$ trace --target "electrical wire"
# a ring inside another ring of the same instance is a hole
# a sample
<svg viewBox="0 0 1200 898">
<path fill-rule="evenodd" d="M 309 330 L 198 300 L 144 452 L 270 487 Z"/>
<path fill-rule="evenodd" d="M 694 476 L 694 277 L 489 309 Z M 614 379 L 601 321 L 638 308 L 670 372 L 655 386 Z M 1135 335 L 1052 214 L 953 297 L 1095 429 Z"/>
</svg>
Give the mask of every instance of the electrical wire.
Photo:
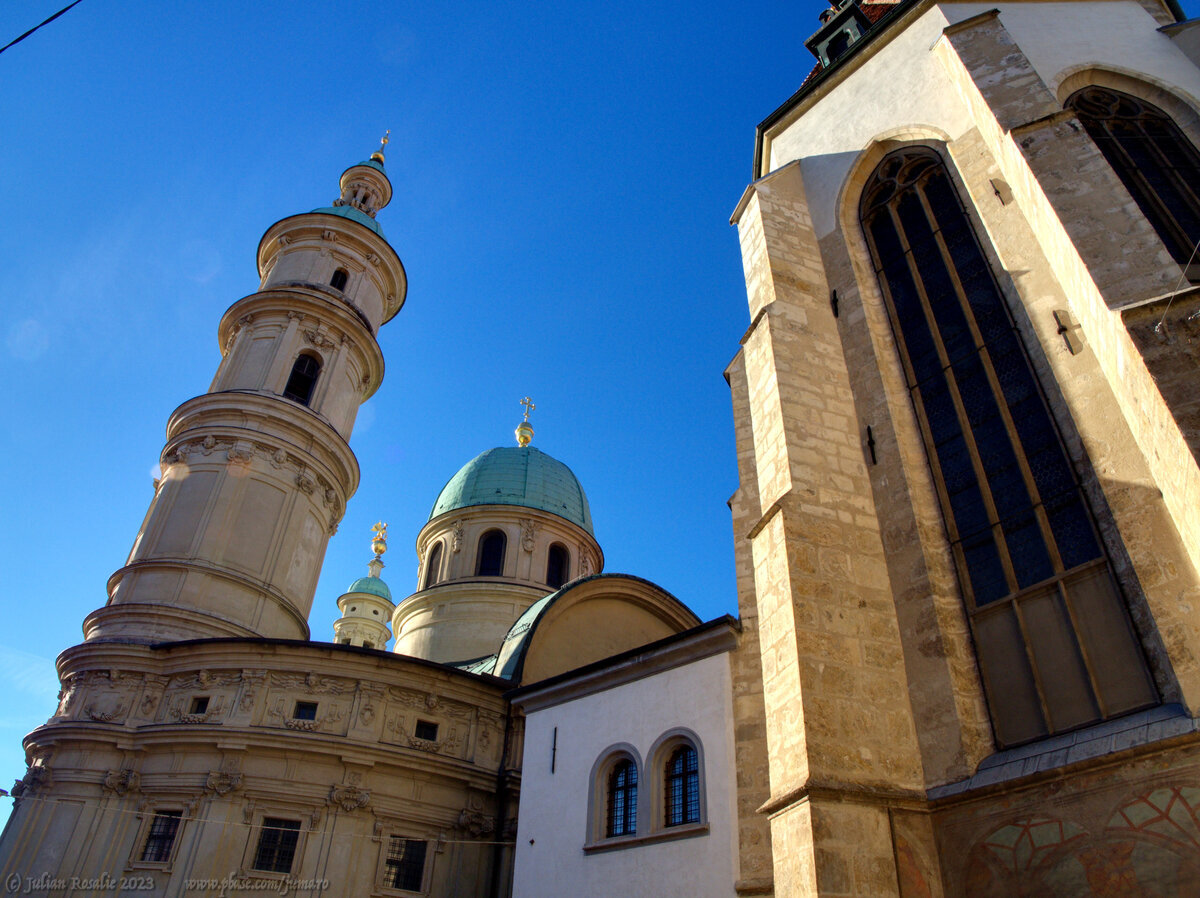
<svg viewBox="0 0 1200 898">
<path fill-rule="evenodd" d="M 74 1 L 39 24 L 30 29 L 4 46 L 0 48 L 1 53 L 25 39 L 41 28 L 58 18 L 83 1 L 81 0 L 74 0 Z"/>
</svg>

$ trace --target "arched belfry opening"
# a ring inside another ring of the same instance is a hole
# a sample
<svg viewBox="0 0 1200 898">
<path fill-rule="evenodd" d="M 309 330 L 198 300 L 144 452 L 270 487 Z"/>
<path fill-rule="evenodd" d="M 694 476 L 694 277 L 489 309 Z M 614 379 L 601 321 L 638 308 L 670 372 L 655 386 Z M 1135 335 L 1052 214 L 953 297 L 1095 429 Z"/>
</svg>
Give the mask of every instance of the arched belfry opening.
<svg viewBox="0 0 1200 898">
<path fill-rule="evenodd" d="M 310 404 L 322 366 L 321 360 L 315 354 L 306 352 L 300 354 L 294 363 L 283 393 L 284 397 L 306 405 Z"/>
</svg>

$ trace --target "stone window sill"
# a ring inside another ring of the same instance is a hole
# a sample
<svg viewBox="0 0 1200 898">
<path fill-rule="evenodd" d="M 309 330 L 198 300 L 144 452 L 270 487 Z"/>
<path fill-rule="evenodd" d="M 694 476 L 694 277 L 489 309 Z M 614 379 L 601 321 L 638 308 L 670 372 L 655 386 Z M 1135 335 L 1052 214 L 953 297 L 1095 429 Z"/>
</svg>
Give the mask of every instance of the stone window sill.
<svg viewBox="0 0 1200 898">
<path fill-rule="evenodd" d="M 638 847 L 645 845 L 696 837 L 707 835 L 709 831 L 709 824 L 705 822 L 670 827 L 645 834 L 638 834 L 608 838 L 587 843 L 583 847 L 584 854 L 593 854 Z"/>
</svg>

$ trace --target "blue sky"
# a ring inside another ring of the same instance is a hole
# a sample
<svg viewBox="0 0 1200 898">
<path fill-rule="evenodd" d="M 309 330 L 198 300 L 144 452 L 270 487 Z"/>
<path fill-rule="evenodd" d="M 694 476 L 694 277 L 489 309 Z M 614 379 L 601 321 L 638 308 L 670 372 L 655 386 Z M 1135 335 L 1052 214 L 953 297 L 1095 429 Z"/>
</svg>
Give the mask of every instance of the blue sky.
<svg viewBox="0 0 1200 898">
<path fill-rule="evenodd" d="M 0 516 L 0 556 L 6 619 L 0 646 L 0 786 L 24 773 L 19 739 L 54 710 L 56 653 L 80 640 L 82 618 L 105 602 L 105 581 L 124 561 L 144 514 L 168 416 L 178 404 L 205 390 L 220 358 L 215 329 L 224 309 L 257 288 L 254 251 L 274 220 L 330 203 L 342 169 L 368 155 L 389 127 L 388 165 L 396 196 L 378 218 L 410 275 L 407 306 L 380 334 L 388 368 L 383 387 L 361 412 L 353 440 L 363 479 L 327 555 L 310 622 L 314 639 L 330 640 L 338 595 L 366 569 L 371 523 L 389 521 L 391 540 L 384 577 L 400 597 L 415 586 L 414 539 L 443 483 L 468 459 L 491 446 L 510 445 L 525 394 L 536 401 L 534 445 L 570 465 L 588 493 L 607 568 L 656 580 L 707 619 L 736 609 L 728 499 L 737 486 L 730 405 L 722 375 L 748 322 L 737 238 L 727 219 L 750 177 L 755 125 L 795 90 L 813 63 L 802 42 L 816 29 L 822 2 L 650 3 L 167 3 L 88 0 L 0 57 L 1 161 L 8 223 L 0 229 L 0 342 L 8 375 L 0 437 L 6 515 Z M 0 8 L 1 44 L 66 4 L 10 0 Z"/>
<path fill-rule="evenodd" d="M 396 196 L 378 218 L 409 272 L 407 305 L 380 333 L 388 368 L 383 386 L 362 410 L 352 441 L 363 479 L 327 555 L 310 622 L 314 639 L 330 640 L 338 595 L 366 570 L 371 523 L 389 521 L 391 540 L 384 577 L 400 597 L 415 587 L 415 537 L 441 487 L 468 459 L 493 446 L 511 444 L 525 394 L 534 397 L 535 445 L 571 466 L 588 493 L 607 569 L 645 576 L 673 592 L 705 619 L 736 610 L 728 498 L 737 487 L 730 403 L 722 375 L 748 322 L 737 237 L 727 220 L 750 176 L 755 125 L 798 86 L 812 62 L 801 41 L 816 28 L 819 3 L 705 4 L 276 3 L 175 4 L 88 0 L 0 57 L 0 110 L 6 123 L 0 149 L 9 221 L 0 231 L 0 343 L 10 376 L 0 431 L 6 514 L 0 517 L 0 560 L 7 613 L 0 649 L 0 786 L 24 773 L 19 739 L 54 711 L 54 656 L 80 639 L 83 616 L 105 603 L 105 581 L 124 561 L 145 512 L 168 415 L 179 403 L 206 390 L 220 357 L 215 328 L 226 307 L 258 288 L 254 257 L 260 236 L 275 220 L 330 203 L 342 169 L 366 157 L 390 127 L 387 163 Z M 10 2 L 0 7 L 1 44 L 66 4 Z"/>
</svg>

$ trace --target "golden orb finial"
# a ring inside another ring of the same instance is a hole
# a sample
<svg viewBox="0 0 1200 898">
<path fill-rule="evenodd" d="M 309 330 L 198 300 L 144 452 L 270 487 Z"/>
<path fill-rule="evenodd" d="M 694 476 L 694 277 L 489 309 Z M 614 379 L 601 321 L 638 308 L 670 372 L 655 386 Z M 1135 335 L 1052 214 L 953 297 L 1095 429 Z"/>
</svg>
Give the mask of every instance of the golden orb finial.
<svg viewBox="0 0 1200 898">
<path fill-rule="evenodd" d="M 371 155 L 370 159 L 383 163 L 385 160 L 384 153 L 386 146 L 389 142 L 390 132 L 389 128 L 382 139 L 380 148 Z"/>
<path fill-rule="evenodd" d="M 534 435 L 534 431 L 532 427 L 529 423 L 529 415 L 536 407 L 530 397 L 526 396 L 520 403 L 525 409 L 523 419 L 516 429 L 515 433 L 518 444 L 522 448 L 528 446 Z"/>
<path fill-rule="evenodd" d="M 387 524 L 383 522 L 378 522 L 371 528 L 374 534 L 371 543 L 371 548 L 377 557 L 385 553 L 387 549 Z"/>
</svg>

